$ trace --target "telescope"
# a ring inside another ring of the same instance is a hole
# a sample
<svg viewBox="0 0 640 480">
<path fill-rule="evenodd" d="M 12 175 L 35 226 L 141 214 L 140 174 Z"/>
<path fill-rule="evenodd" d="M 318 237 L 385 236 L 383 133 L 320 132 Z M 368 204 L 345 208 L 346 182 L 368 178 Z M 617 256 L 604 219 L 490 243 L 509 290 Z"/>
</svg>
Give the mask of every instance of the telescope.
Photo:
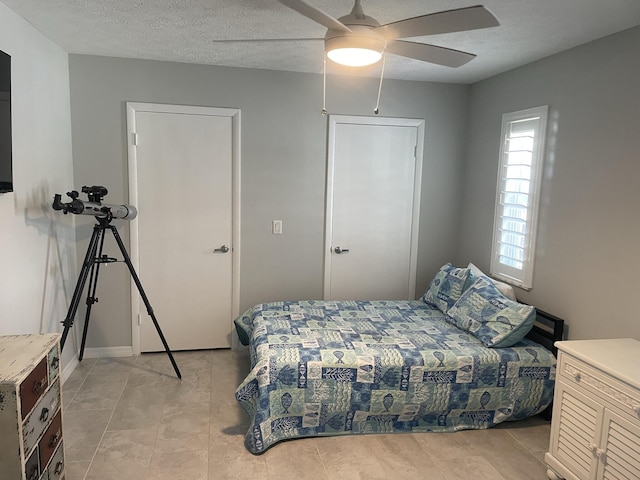
<svg viewBox="0 0 640 480">
<path fill-rule="evenodd" d="M 114 205 L 102 203 L 102 198 L 108 194 L 108 190 L 103 186 L 82 186 L 81 192 L 88 194 L 88 201 L 84 201 L 78 198 L 80 194 L 75 190 L 65 193 L 71 198 L 71 202 L 63 203 L 61 194 L 55 194 L 52 206 L 54 210 L 62 210 L 64 214 L 71 213 L 79 215 L 91 215 L 97 218 L 106 218 L 110 219 L 114 218 L 128 220 L 133 220 L 137 215 L 137 210 L 134 206 L 128 205 Z"/>
<path fill-rule="evenodd" d="M 99 302 L 95 296 L 100 268 L 102 264 L 117 262 L 118 260 L 103 253 L 104 240 L 106 231 L 111 231 L 141 297 L 144 303 L 177 376 L 181 379 L 181 374 L 136 272 L 117 229 L 111 222 L 114 218 L 132 220 L 138 215 L 135 207 L 128 205 L 111 205 L 102 203 L 102 199 L 108 192 L 104 186 L 94 186 L 88 187 L 83 185 L 82 192 L 88 195 L 88 201 L 79 200 L 79 192 L 74 190 L 65 194 L 71 198 L 71 202 L 63 203 L 61 194 L 55 194 L 52 206 L 54 210 L 62 210 L 64 214 L 69 213 L 94 216 L 97 221 L 93 228 L 93 233 L 90 240 L 66 318 L 62 323 L 64 327 L 60 343 L 61 352 L 64 347 L 70 329 L 73 325 L 82 293 L 89 278 L 89 284 L 87 295 L 84 327 L 78 361 L 83 358 L 90 316 L 93 304 Z"/>
</svg>

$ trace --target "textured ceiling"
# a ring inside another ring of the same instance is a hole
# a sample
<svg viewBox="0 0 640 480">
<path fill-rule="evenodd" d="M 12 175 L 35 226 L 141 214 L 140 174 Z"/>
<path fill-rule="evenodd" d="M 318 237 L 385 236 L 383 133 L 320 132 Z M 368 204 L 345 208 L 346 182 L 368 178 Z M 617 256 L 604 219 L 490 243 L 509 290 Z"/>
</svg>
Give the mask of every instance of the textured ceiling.
<svg viewBox="0 0 640 480">
<path fill-rule="evenodd" d="M 69 53 L 136 58 L 228 66 L 318 73 L 322 71 L 323 41 L 266 42 L 265 39 L 302 39 L 323 37 L 327 29 L 273 0 L 0 0 Z M 640 24 L 640 0 L 486 0 L 482 4 L 498 18 L 500 26 L 483 30 L 419 37 L 412 40 L 474 53 L 478 57 L 457 69 L 433 65 L 392 55 L 387 58 L 385 78 L 425 81 L 471 83 L 570 48 Z M 475 5 L 475 0 L 363 0 L 364 12 L 384 24 L 419 15 Z M 348 14 L 352 7 L 351 0 L 307 0 L 335 18 Z M 360 71 L 352 69 L 344 73 L 379 76 L 380 64 Z M 329 73 L 343 73 L 328 61 Z"/>
</svg>

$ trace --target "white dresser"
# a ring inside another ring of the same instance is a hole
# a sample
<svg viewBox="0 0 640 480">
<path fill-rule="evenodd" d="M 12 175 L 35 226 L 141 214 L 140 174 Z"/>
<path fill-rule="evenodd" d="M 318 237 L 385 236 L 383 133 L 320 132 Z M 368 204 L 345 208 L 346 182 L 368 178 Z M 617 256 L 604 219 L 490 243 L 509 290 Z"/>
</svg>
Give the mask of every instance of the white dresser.
<svg viewBox="0 0 640 480">
<path fill-rule="evenodd" d="M 64 478 L 64 454 L 62 440 L 61 386 L 59 371 L 60 365 L 59 334 L 47 334 L 45 335 L 24 335 L 0 336 L 0 478 L 10 480 L 60 480 Z"/>
<path fill-rule="evenodd" d="M 558 361 L 549 452 L 544 456 L 548 467 L 548 477 L 553 480 L 564 478 L 568 480 L 640 480 L 640 342 L 633 339 L 560 341 L 555 344 L 558 349 Z"/>
</svg>

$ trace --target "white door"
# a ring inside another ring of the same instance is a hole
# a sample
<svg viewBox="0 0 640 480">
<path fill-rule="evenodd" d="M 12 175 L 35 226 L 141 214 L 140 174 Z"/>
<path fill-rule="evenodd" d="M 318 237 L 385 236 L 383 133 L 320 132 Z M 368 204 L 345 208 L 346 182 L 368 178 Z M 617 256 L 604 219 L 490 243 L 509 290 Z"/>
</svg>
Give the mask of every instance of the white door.
<svg viewBox="0 0 640 480">
<path fill-rule="evenodd" d="M 325 251 L 325 299 L 366 299 L 377 300 L 411 299 L 415 297 L 417 238 L 424 121 L 405 119 L 332 116 L 330 120 L 329 139 L 326 246 Z"/>
<path fill-rule="evenodd" d="M 231 327 L 234 314 L 234 257 L 238 252 L 234 245 L 234 230 L 233 219 L 235 134 L 237 110 L 140 104 L 128 104 L 130 140 L 130 186 L 139 214 L 132 226 L 132 251 L 136 253 L 134 262 L 144 289 L 170 348 L 176 350 L 224 348 L 231 346 Z M 134 339 L 138 322 L 140 352 L 163 350 L 162 343 L 143 302 L 133 289 Z"/>
</svg>

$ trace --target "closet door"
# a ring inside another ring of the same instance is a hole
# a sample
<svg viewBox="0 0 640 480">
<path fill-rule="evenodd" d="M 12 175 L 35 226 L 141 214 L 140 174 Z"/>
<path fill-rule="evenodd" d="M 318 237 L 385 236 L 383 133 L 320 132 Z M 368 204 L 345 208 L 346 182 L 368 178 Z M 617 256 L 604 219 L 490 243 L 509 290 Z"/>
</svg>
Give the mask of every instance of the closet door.
<svg viewBox="0 0 640 480">
<path fill-rule="evenodd" d="M 325 253 L 325 299 L 375 299 L 386 300 L 415 298 L 415 280 L 423 133 L 424 124 L 423 120 L 332 116 L 330 120 L 329 141 L 326 244 Z"/>
</svg>

